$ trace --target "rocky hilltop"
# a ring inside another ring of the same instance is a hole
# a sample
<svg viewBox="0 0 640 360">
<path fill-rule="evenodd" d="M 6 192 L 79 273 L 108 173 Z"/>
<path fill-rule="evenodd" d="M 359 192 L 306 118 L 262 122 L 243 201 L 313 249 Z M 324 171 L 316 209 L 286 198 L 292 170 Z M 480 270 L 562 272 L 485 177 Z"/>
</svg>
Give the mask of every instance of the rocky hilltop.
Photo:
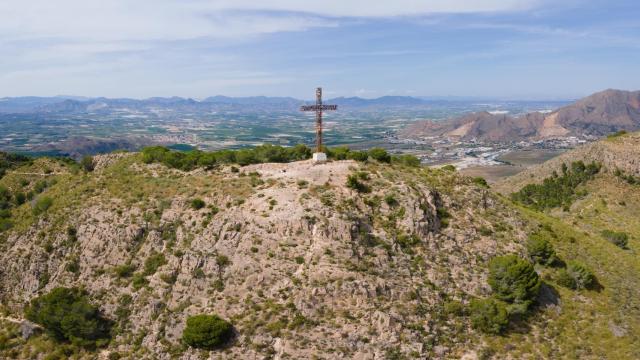
<svg viewBox="0 0 640 360">
<path fill-rule="evenodd" d="M 633 92 L 616 90 L 607 90 L 592 95 L 547 114 L 535 112 L 516 117 L 505 114 L 492 114 L 487 112 L 473 113 L 457 118 L 441 121 L 421 121 L 413 124 L 401 132 L 401 136 L 412 138 L 421 137 L 443 136 L 468 140 L 474 139 L 492 142 L 510 142 L 526 140 L 536 140 L 569 136 L 588 137 L 601 137 L 617 131 L 635 131 L 640 129 L 640 91 Z"/>
<path fill-rule="evenodd" d="M 379 162 L 342 160 L 316 166 L 309 161 L 258 164 L 241 167 L 227 165 L 184 171 L 142 161 L 142 154 L 124 153 L 98 156 L 82 171 L 73 163 L 42 159 L 8 170 L 0 182 L 5 189 L 36 193 L 33 199 L 11 209 L 11 225 L 0 232 L 0 334 L 0 357 L 32 358 L 171 359 L 287 359 L 524 358 L 632 358 L 639 355 L 635 301 L 635 268 L 609 269 L 616 262 L 602 258 L 590 244 L 599 236 L 577 231 L 545 215 L 522 208 L 491 192 L 482 181 L 461 176 L 451 169 L 431 169 Z M 527 238 L 541 231 L 552 240 L 560 260 L 580 259 L 592 268 L 604 291 L 570 290 L 556 284 L 554 268 L 536 267 L 544 282 L 528 316 L 513 303 L 511 325 L 483 329 L 503 336 L 482 333 L 483 316 L 504 318 L 502 307 L 477 308 L 472 302 L 492 295 L 488 279 L 490 260 L 505 253 L 527 258 Z M 96 349 L 68 348 L 23 320 L 28 302 L 59 287 L 83 288 L 92 302 L 112 324 L 110 341 Z M 193 349 L 182 341 L 187 317 L 201 314 L 216 314 L 234 326 L 232 339 L 214 351 Z M 480 318 L 473 312 L 486 311 Z M 624 255 L 618 264 L 627 264 Z"/>
<path fill-rule="evenodd" d="M 212 312 L 232 321 L 238 334 L 234 344 L 223 353 L 230 358 L 262 358 L 266 356 L 302 358 L 383 358 L 387 352 L 461 356 L 478 345 L 455 344 L 456 331 L 434 312 L 447 300 L 486 294 L 486 267 L 480 264 L 496 254 L 519 251 L 524 234 L 519 219 L 489 193 L 452 173 L 341 161 L 316 166 L 309 162 L 250 165 L 235 173 L 229 168 L 213 171 L 197 170 L 189 173 L 141 163 L 136 155 L 110 155 L 96 157 L 96 169 L 88 175 L 72 174 L 64 166 L 54 169 L 56 181 L 43 193 L 55 200 L 45 215 L 33 216 L 27 205 L 2 243 L 0 286 L 1 303 L 12 313 L 20 314 L 27 300 L 58 286 L 82 286 L 95 296 L 107 316 L 116 320 L 123 311 L 122 298 L 131 298 L 121 332 L 111 349 L 126 354 L 166 358 L 177 349 L 187 315 Z M 142 272 L 148 259 L 163 254 L 158 267 L 137 283 L 130 274 L 117 275 L 117 269 L 130 265 L 133 272 Z M 356 173 L 371 191 L 365 195 L 345 186 L 348 176 Z M 479 234 L 478 227 L 492 227 L 492 220 L 504 230 L 498 238 Z M 8 174 L 2 181 L 13 186 L 26 170 Z M 190 204 L 194 197 L 208 205 L 196 211 Z M 196 354 L 185 350 L 185 359 Z M 68 229 L 74 229 L 71 242 Z"/>
</svg>

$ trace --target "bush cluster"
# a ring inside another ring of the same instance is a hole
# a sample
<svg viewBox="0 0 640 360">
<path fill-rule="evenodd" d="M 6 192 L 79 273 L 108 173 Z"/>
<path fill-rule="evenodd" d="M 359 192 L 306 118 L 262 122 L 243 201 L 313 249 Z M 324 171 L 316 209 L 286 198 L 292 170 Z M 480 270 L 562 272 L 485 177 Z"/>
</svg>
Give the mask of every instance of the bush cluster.
<svg viewBox="0 0 640 360">
<path fill-rule="evenodd" d="M 186 344 L 195 348 L 199 348 L 207 350 L 212 350 L 221 347 L 231 339 L 233 335 L 233 329 L 231 324 L 216 315 L 195 315 L 188 318 L 186 322 L 186 326 L 182 335 L 182 341 Z"/>
<path fill-rule="evenodd" d="M 359 176 L 356 174 L 352 174 L 347 177 L 346 187 L 353 189 L 360 193 L 367 193 L 371 191 L 371 190 L 368 185 L 367 185 L 359 180 Z"/>
<path fill-rule="evenodd" d="M 169 167 L 189 171 L 199 167 L 209 168 L 221 164 L 237 164 L 243 166 L 251 164 L 272 162 L 280 163 L 304 160 L 310 158 L 313 150 L 302 144 L 291 147 L 284 147 L 276 145 L 265 144 L 251 149 L 229 150 L 223 150 L 211 152 L 206 152 L 195 150 L 185 152 L 173 151 L 168 148 L 160 146 L 147 147 L 142 150 L 142 160 L 146 163 L 161 163 Z M 404 155 L 392 156 L 385 150 L 381 148 L 373 148 L 367 151 L 354 151 L 344 146 L 323 149 L 331 160 L 354 160 L 363 162 L 371 158 L 378 161 L 416 167 L 420 165 L 420 160 L 412 155 Z"/>
<path fill-rule="evenodd" d="M 494 295 L 499 299 L 509 303 L 520 303 L 529 304 L 534 300 L 537 295 L 541 285 L 541 281 L 532 264 L 527 261 L 522 259 L 515 255 L 507 255 L 493 258 L 489 264 L 489 277 L 488 281 L 494 292 Z"/>
<path fill-rule="evenodd" d="M 473 299 L 470 304 L 470 315 L 471 323 L 474 328 L 486 333 L 497 335 L 503 333 L 506 329 L 509 323 L 509 315 L 505 303 L 492 298 L 486 299 Z"/>
<path fill-rule="evenodd" d="M 26 318 L 40 325 L 57 341 L 69 341 L 76 345 L 88 347 L 104 346 L 110 338 L 110 321 L 102 317 L 98 308 L 91 304 L 86 293 L 78 288 L 69 288 L 57 287 L 47 294 L 33 299 L 25 312 Z"/>
<path fill-rule="evenodd" d="M 541 285 L 541 281 L 532 264 L 516 255 L 507 255 L 493 258 L 489 263 L 489 277 L 488 281 L 493 291 L 493 297 L 485 299 L 473 299 L 470 305 L 470 313 L 471 323 L 474 328 L 490 334 L 499 334 L 505 331 L 509 323 L 511 315 L 522 315 L 526 313 L 538 294 Z"/>
<path fill-rule="evenodd" d="M 627 247 L 628 243 L 628 239 L 629 237 L 627 233 L 621 232 L 617 232 L 609 230 L 603 230 L 601 233 L 602 237 L 603 237 L 612 243 L 619 247 L 624 249 Z"/>
<path fill-rule="evenodd" d="M 553 247 L 546 234 L 547 233 L 536 233 L 529 236 L 527 243 L 527 251 L 531 260 L 535 263 L 546 265 L 551 265 L 556 259 L 555 251 Z"/>
<path fill-rule="evenodd" d="M 231 150 L 223 150 L 211 152 L 206 152 L 195 150 L 186 152 L 172 151 L 165 147 L 159 146 L 147 147 L 142 150 L 142 158 L 144 163 L 161 163 L 169 167 L 179 169 L 186 171 L 192 170 L 198 167 L 212 167 L 219 164 L 238 164 L 242 166 L 251 164 L 271 162 L 276 162 L 280 163 L 303 160 L 310 158 L 313 152 L 307 146 L 300 144 L 293 147 L 286 148 L 281 146 L 266 144 L 251 149 Z"/>
<path fill-rule="evenodd" d="M 191 208 L 195 210 L 199 210 L 205 207 L 206 205 L 206 204 L 202 199 L 196 198 L 197 199 L 193 199 L 190 204 Z"/>
<path fill-rule="evenodd" d="M 566 268 L 559 271 L 556 278 L 556 282 L 560 285 L 572 289 L 589 289 L 594 287 L 596 283 L 596 279 L 593 273 L 583 264 L 575 261 L 570 261 Z"/>
<path fill-rule="evenodd" d="M 541 211 L 552 208 L 561 207 L 568 208 L 576 198 L 578 194 L 576 188 L 594 177 L 600 171 L 601 165 L 594 162 L 586 165 L 581 161 L 572 162 L 570 169 L 566 164 L 562 164 L 562 175 L 558 175 L 555 171 L 553 176 L 545 179 L 542 184 L 529 184 L 525 186 L 517 192 L 510 194 L 513 200 L 531 208 Z"/>
<path fill-rule="evenodd" d="M 630 174 L 625 174 L 625 172 L 624 171 L 619 169 L 620 168 L 616 168 L 614 171 L 614 175 L 627 182 L 628 184 L 633 185 L 640 185 L 640 177 L 637 177 Z"/>
<path fill-rule="evenodd" d="M 10 153 L 0 152 L 0 179 L 5 176 L 6 171 L 31 162 L 32 160 L 31 158 L 21 155 Z"/>
<path fill-rule="evenodd" d="M 36 201 L 32 208 L 32 211 L 34 215 L 39 215 L 46 212 L 53 204 L 53 199 L 47 196 L 40 196 Z"/>
</svg>

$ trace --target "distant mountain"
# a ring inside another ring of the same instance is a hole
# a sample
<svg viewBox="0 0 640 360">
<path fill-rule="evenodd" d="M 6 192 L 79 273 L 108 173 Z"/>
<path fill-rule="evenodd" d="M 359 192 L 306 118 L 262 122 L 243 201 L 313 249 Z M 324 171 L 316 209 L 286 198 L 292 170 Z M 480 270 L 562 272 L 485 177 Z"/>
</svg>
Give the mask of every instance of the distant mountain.
<svg viewBox="0 0 640 360">
<path fill-rule="evenodd" d="M 486 112 L 471 113 L 460 117 L 437 122 L 431 121 L 421 121 L 413 124 L 401 132 L 401 136 L 410 137 L 447 136 L 464 140 L 477 139 L 485 141 L 505 142 L 571 136 L 591 136 L 600 137 L 621 130 L 633 131 L 640 130 L 640 91 L 633 92 L 617 90 L 607 90 L 592 95 L 548 114 L 534 112 L 516 117 L 505 114 L 494 114 Z"/>
<path fill-rule="evenodd" d="M 220 95 L 206 98 L 200 101 L 188 98 L 174 97 L 154 97 L 146 99 L 131 99 L 125 98 L 113 99 L 101 97 L 97 98 L 87 98 L 71 96 L 65 97 L 50 97 L 46 98 L 32 97 L 4 98 L 0 99 L 0 113 L 87 113 L 99 111 L 106 112 L 122 109 L 137 110 L 142 111 L 161 108 L 166 110 L 181 111 L 221 111 L 225 110 L 240 111 L 264 110 L 271 111 L 297 111 L 300 105 L 313 102 L 314 100 L 303 100 L 290 97 L 269 97 L 265 96 L 243 97 L 230 97 Z M 382 107 L 425 107 L 434 101 L 406 96 L 385 96 L 380 98 L 370 99 L 355 97 L 342 97 L 326 100 L 326 103 L 337 104 L 344 110 L 357 109 L 374 109 Z"/>
<path fill-rule="evenodd" d="M 246 97 L 230 97 L 218 95 L 219 96 L 210 97 L 202 100 L 203 103 L 216 104 L 226 104 L 249 105 L 273 105 L 294 106 L 298 106 L 305 101 L 297 99 L 290 97 L 268 97 L 264 96 Z"/>
<path fill-rule="evenodd" d="M 405 96 L 384 96 L 378 98 L 370 99 L 366 99 L 358 97 L 341 97 L 328 100 L 327 103 L 351 107 L 366 107 L 389 106 L 413 106 L 426 105 L 426 102 L 418 98 Z"/>
<path fill-rule="evenodd" d="M 77 100 L 81 99 L 78 97 L 68 96 L 42 97 L 28 96 L 26 97 L 10 97 L 0 98 L 0 113 L 25 113 L 37 111 L 37 109 L 48 105 L 60 103 L 68 99 Z"/>
</svg>

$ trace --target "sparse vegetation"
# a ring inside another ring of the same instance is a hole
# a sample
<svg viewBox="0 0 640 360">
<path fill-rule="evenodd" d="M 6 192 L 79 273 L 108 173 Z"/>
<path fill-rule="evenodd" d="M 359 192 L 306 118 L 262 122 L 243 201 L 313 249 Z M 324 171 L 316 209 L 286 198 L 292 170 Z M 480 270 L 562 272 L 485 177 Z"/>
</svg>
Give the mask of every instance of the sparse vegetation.
<svg viewBox="0 0 640 360">
<path fill-rule="evenodd" d="M 155 274 L 158 268 L 168 263 L 165 257 L 162 253 L 153 253 L 145 260 L 144 269 L 144 275 L 147 276 Z"/>
</svg>

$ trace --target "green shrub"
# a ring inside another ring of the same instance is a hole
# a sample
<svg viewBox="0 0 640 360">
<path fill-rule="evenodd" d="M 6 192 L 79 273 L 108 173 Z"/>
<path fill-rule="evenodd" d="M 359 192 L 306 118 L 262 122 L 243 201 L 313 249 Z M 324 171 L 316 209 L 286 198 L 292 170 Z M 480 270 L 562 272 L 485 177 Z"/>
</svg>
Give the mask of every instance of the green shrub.
<svg viewBox="0 0 640 360">
<path fill-rule="evenodd" d="M 614 133 L 607 135 L 607 138 L 610 139 L 619 137 L 627 134 L 628 132 L 625 130 L 621 130 Z"/>
<path fill-rule="evenodd" d="M 145 276 L 139 273 L 137 273 L 133 275 L 131 283 L 133 288 L 136 290 L 140 289 L 148 284 L 148 280 L 145 277 Z"/>
<path fill-rule="evenodd" d="M 541 233 L 537 233 L 529 236 L 527 243 L 527 250 L 528 254 L 532 261 L 539 264 L 548 265 L 552 264 L 555 260 L 555 251 L 552 245 L 546 236 Z"/>
<path fill-rule="evenodd" d="M 18 206 L 19 206 L 25 203 L 27 198 L 27 196 L 22 192 L 17 192 L 14 196 L 14 203 Z"/>
<path fill-rule="evenodd" d="M 482 177 L 473 177 L 472 180 L 473 183 L 479 186 L 479 187 L 488 188 L 489 186 L 486 180 Z"/>
<path fill-rule="evenodd" d="M 205 207 L 206 205 L 206 204 L 202 199 L 196 198 L 197 199 L 193 199 L 190 204 L 191 208 L 195 210 L 199 210 Z"/>
<path fill-rule="evenodd" d="M 94 162 L 94 160 L 92 156 L 86 155 L 88 156 L 85 156 L 81 159 L 80 164 L 84 170 L 84 171 L 89 172 L 93 171 L 95 167 Z"/>
<path fill-rule="evenodd" d="M 572 289 L 591 289 L 596 283 L 596 279 L 592 272 L 583 264 L 575 261 L 570 261 L 565 269 L 560 270 L 556 278 L 559 285 Z"/>
<path fill-rule="evenodd" d="M 0 218 L 0 232 L 2 232 L 10 229 L 13 227 L 13 223 L 8 219 Z"/>
<path fill-rule="evenodd" d="M 496 297 L 501 300 L 512 303 L 523 303 L 528 304 L 536 298 L 541 284 L 541 281 L 532 264 L 527 261 L 522 259 L 515 255 L 507 255 L 493 258 L 489 263 L 489 277 L 488 281 L 493 290 Z"/>
<path fill-rule="evenodd" d="M 127 278 L 132 276 L 135 270 L 135 267 L 131 264 L 122 264 L 124 265 L 120 265 L 113 268 L 114 274 L 119 278 Z"/>
<path fill-rule="evenodd" d="M 338 147 L 328 148 L 330 149 L 325 149 L 328 158 L 338 160 L 343 160 L 347 159 L 348 153 L 349 155 L 350 149 L 346 146 L 336 146 Z"/>
<path fill-rule="evenodd" d="M 486 299 L 473 299 L 470 304 L 470 316 L 472 327 L 486 333 L 496 335 L 503 333 L 507 328 L 509 321 L 506 305 L 502 302 L 491 298 Z"/>
<path fill-rule="evenodd" d="M 446 314 L 454 315 L 456 316 L 460 316 L 464 315 L 465 311 L 464 306 L 460 301 L 452 300 L 451 300 L 444 303 L 444 310 Z"/>
<path fill-rule="evenodd" d="M 373 148 L 368 151 L 369 158 L 370 157 L 380 162 L 389 163 L 391 162 L 391 157 L 385 149 L 381 148 Z"/>
<path fill-rule="evenodd" d="M 182 335 L 182 341 L 186 344 L 192 347 L 208 350 L 213 350 L 220 347 L 229 341 L 233 335 L 232 325 L 228 322 L 216 315 L 198 315 L 191 316 L 187 319 L 185 328 Z"/>
<path fill-rule="evenodd" d="M 34 186 L 34 192 L 38 194 L 43 192 L 46 188 L 47 187 L 47 183 L 45 180 L 41 180 L 37 182 L 36 183 Z"/>
<path fill-rule="evenodd" d="M 347 154 L 347 159 L 362 162 L 364 162 L 368 160 L 369 154 L 365 151 L 352 151 Z"/>
<path fill-rule="evenodd" d="M 36 214 L 36 216 L 46 212 L 53 204 L 53 200 L 49 197 L 45 196 L 41 197 L 39 197 L 34 205 L 33 204 L 32 211 L 35 216 Z"/>
<path fill-rule="evenodd" d="M 168 263 L 165 257 L 162 253 L 157 253 L 153 252 L 145 261 L 144 268 L 144 275 L 147 276 L 155 274 L 158 268 Z"/>
<path fill-rule="evenodd" d="M 615 245 L 623 249 L 627 247 L 629 237 L 627 233 L 621 232 L 617 232 L 609 230 L 603 230 L 601 233 L 602 237 L 603 237 Z"/>
<path fill-rule="evenodd" d="M 571 289 L 577 289 L 577 285 L 576 281 L 573 277 L 565 268 L 559 270 L 555 278 L 556 282 L 561 286 Z"/>
<path fill-rule="evenodd" d="M 110 322 L 101 316 L 98 307 L 91 304 L 86 293 L 79 289 L 57 287 L 47 294 L 33 299 L 25 312 L 27 319 L 39 324 L 55 339 L 59 341 L 69 341 L 77 345 L 91 347 L 105 345 L 109 338 Z"/>
<path fill-rule="evenodd" d="M 441 169 L 445 171 L 455 172 L 456 171 L 456 167 L 453 165 L 450 164 L 443 166 Z"/>
<path fill-rule="evenodd" d="M 370 188 L 365 184 L 359 181 L 358 175 L 356 174 L 351 174 L 353 175 L 349 175 L 347 179 L 346 186 L 350 188 L 355 190 L 360 193 L 366 193 L 370 192 Z"/>
<path fill-rule="evenodd" d="M 391 207 L 394 207 L 398 205 L 398 202 L 394 194 L 386 194 L 384 198 L 384 200 L 387 205 Z"/>
<path fill-rule="evenodd" d="M 391 162 L 395 164 L 398 164 L 411 167 L 418 167 L 422 164 L 419 158 L 413 155 L 408 154 L 405 154 L 401 155 L 391 156 Z"/>
</svg>

